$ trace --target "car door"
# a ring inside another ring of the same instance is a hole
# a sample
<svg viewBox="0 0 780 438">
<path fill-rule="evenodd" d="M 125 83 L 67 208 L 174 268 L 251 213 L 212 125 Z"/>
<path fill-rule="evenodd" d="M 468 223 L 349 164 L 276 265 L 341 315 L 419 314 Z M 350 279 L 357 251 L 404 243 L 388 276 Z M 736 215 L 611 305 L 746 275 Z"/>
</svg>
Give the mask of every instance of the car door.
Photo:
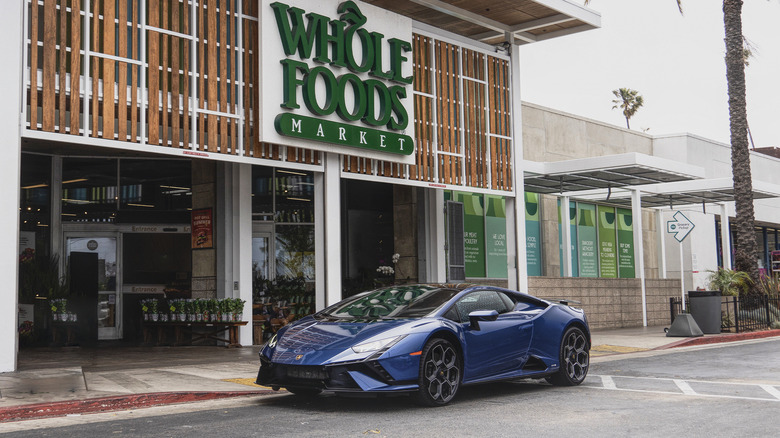
<svg viewBox="0 0 780 438">
<path fill-rule="evenodd" d="M 453 308 L 461 324 L 465 338 L 464 359 L 464 381 L 486 378 L 507 372 L 520 369 L 527 360 L 527 354 L 532 335 L 532 321 L 528 316 L 513 310 L 513 302 L 503 293 L 491 290 L 480 290 L 466 295 L 456 302 Z M 470 326 L 468 314 L 477 310 L 496 310 L 499 314 L 495 321 L 480 321 L 478 331 Z"/>
</svg>

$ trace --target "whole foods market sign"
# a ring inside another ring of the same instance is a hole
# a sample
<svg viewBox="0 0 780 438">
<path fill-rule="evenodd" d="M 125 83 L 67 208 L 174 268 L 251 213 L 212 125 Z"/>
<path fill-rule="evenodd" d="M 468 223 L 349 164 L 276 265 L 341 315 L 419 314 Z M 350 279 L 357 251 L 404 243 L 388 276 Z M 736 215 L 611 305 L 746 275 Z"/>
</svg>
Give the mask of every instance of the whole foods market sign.
<svg viewBox="0 0 780 438">
<path fill-rule="evenodd" d="M 411 20 L 380 8 L 359 2 L 334 0 L 285 2 L 260 0 L 260 98 L 262 111 L 260 115 L 261 141 L 407 163 L 414 163 L 413 125 L 411 40 L 412 32 Z"/>
</svg>

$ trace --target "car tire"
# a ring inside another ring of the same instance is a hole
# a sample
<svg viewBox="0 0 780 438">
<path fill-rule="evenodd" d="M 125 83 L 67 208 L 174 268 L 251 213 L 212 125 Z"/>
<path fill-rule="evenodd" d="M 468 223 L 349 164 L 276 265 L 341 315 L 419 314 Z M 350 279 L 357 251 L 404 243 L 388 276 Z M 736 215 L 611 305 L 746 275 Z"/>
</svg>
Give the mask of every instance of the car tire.
<svg viewBox="0 0 780 438">
<path fill-rule="evenodd" d="M 308 397 L 312 397 L 316 396 L 322 392 L 322 390 L 318 388 L 300 387 L 286 387 L 285 389 L 289 392 L 297 396 Z"/>
<path fill-rule="evenodd" d="M 559 360 L 560 366 L 558 371 L 554 374 L 547 377 L 546 380 L 550 383 L 556 386 L 571 386 L 578 385 L 583 382 L 587 374 L 589 366 L 589 352 L 590 346 L 586 334 L 578 327 L 569 327 L 563 336 L 559 350 Z"/>
<path fill-rule="evenodd" d="M 462 360 L 458 351 L 449 341 L 439 338 L 434 338 L 428 341 L 422 351 L 418 379 L 419 388 L 414 397 L 416 403 L 425 406 L 443 406 L 449 403 L 456 395 L 462 379 Z"/>
</svg>

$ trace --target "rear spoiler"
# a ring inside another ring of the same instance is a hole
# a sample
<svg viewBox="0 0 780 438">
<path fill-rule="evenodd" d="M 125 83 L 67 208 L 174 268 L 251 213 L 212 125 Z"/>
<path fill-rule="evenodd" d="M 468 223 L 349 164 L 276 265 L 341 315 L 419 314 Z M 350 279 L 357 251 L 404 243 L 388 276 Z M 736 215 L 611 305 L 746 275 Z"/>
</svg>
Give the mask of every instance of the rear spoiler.
<svg viewBox="0 0 780 438">
<path fill-rule="evenodd" d="M 568 299 L 561 299 L 557 300 L 554 300 L 561 304 L 569 306 L 573 305 L 571 304 L 577 305 L 581 305 L 581 302 L 579 301 Z"/>
</svg>

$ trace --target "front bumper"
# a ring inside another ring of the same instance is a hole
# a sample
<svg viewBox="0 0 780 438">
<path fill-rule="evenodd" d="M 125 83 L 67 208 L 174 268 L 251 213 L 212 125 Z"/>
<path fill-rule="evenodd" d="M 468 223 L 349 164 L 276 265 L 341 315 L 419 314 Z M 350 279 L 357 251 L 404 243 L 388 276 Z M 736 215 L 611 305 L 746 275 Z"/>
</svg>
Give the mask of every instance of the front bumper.
<svg viewBox="0 0 780 438">
<path fill-rule="evenodd" d="M 412 391 L 418 388 L 417 381 L 399 381 L 394 379 L 377 360 L 365 360 L 353 362 L 345 362 L 328 365 L 295 365 L 275 363 L 260 353 L 260 366 L 256 382 L 258 385 L 277 387 L 314 388 L 337 392 L 374 392 L 378 393 Z"/>
</svg>

